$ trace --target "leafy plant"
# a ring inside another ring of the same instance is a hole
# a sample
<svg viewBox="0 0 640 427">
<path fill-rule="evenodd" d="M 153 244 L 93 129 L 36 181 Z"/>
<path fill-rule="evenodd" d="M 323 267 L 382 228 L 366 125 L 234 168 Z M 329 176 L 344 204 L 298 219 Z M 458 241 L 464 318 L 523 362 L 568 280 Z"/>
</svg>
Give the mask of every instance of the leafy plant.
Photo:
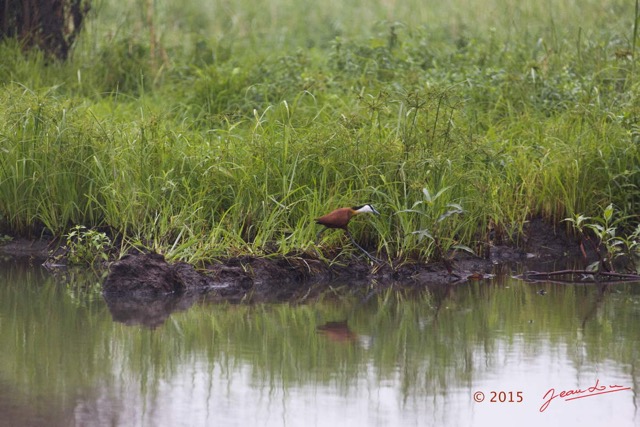
<svg viewBox="0 0 640 427">
<path fill-rule="evenodd" d="M 73 264 L 93 264 L 99 259 L 104 261 L 108 260 L 108 251 L 111 246 L 111 241 L 105 233 L 89 229 L 81 225 L 77 225 L 66 235 L 66 243 L 68 250 L 68 261 Z"/>
<path fill-rule="evenodd" d="M 443 226 L 448 219 L 463 214 L 464 210 L 460 203 L 443 203 L 439 200 L 451 187 L 446 187 L 439 190 L 433 195 L 426 186 L 422 191 L 425 200 L 420 200 L 414 203 L 411 209 L 400 210 L 398 213 L 415 213 L 425 218 L 433 224 L 430 228 L 426 228 L 414 231 L 410 234 L 417 235 L 420 240 L 427 239 L 433 244 L 434 252 L 434 258 L 445 262 L 449 270 L 454 256 L 457 250 L 462 250 L 471 254 L 475 254 L 470 247 L 460 244 L 455 237 L 455 226 L 446 233 L 444 232 Z"/>
<path fill-rule="evenodd" d="M 618 229 L 629 218 L 623 217 L 616 217 L 613 204 L 609 204 L 603 211 L 602 216 L 596 217 L 589 217 L 579 214 L 571 218 L 567 218 L 563 221 L 569 222 L 580 237 L 581 241 L 580 245 L 584 256 L 586 257 L 586 252 L 584 246 L 585 242 L 589 244 L 599 259 L 588 266 L 586 270 L 595 271 L 615 271 L 614 260 L 621 257 L 627 257 L 632 268 L 637 271 L 637 257 L 640 253 L 640 224 L 629 236 L 618 235 Z"/>
</svg>

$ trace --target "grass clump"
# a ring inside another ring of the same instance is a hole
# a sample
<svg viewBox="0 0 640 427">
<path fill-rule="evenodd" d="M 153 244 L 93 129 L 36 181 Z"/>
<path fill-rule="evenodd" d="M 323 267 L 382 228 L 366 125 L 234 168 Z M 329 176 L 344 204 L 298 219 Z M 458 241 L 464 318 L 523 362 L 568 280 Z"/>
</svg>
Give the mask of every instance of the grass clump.
<svg viewBox="0 0 640 427">
<path fill-rule="evenodd" d="M 613 0 L 573 5 L 558 1 L 543 6 L 505 0 L 487 0 L 462 8 L 477 11 L 460 16 L 461 1 L 436 8 L 412 2 L 408 5 L 332 2 L 314 15 L 315 5 L 284 0 L 264 5 L 263 14 L 250 13 L 256 5 L 193 2 L 179 10 L 160 2 L 150 15 L 133 9 L 127 14 L 104 1 L 68 63 L 47 63 L 37 54 L 24 55 L 7 41 L 0 45 L 4 60 L 0 67 L 0 225 L 16 233 L 65 235 L 79 225 L 107 231 L 111 240 L 156 250 L 171 258 L 193 262 L 246 253 L 257 255 L 330 252 L 344 242 L 337 232 L 316 243 L 313 219 L 336 207 L 372 202 L 383 214 L 380 218 L 353 222 L 353 233 L 361 244 L 393 259 L 445 257 L 449 248 L 481 248 L 490 229 L 514 241 L 528 218 L 541 216 L 554 223 L 578 214 L 593 215 L 612 203 L 630 223 L 637 222 L 638 184 L 639 87 L 635 73 L 634 20 L 625 11 L 629 6 Z M 424 198 L 424 189 L 437 196 L 437 206 L 427 206 L 423 214 L 409 214 Z M 438 221 L 454 205 L 460 212 Z"/>
</svg>

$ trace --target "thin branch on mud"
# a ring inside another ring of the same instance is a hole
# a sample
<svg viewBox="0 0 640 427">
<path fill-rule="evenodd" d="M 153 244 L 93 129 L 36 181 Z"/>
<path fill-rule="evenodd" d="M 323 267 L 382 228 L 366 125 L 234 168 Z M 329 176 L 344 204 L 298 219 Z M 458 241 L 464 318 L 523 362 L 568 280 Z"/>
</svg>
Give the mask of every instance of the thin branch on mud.
<svg viewBox="0 0 640 427">
<path fill-rule="evenodd" d="M 582 282 L 586 281 L 595 282 L 601 282 L 600 278 L 607 279 L 613 279 L 617 281 L 640 281 L 640 275 L 610 272 L 598 272 L 586 270 L 559 270 L 561 271 L 545 272 L 540 272 L 532 271 L 526 272 L 517 277 L 524 280 L 535 280 L 550 279 L 559 276 L 573 276 L 577 275 L 582 276 L 582 280 L 567 280 L 562 282 L 569 283 Z"/>
</svg>

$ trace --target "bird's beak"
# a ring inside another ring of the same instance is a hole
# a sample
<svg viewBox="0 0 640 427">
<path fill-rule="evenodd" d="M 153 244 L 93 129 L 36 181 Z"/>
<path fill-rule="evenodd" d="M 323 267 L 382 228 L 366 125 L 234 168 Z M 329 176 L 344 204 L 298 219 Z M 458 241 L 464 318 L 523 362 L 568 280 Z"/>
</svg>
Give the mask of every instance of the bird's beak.
<svg viewBox="0 0 640 427">
<path fill-rule="evenodd" d="M 372 210 L 375 215 L 380 215 L 380 213 L 373 207 L 371 207 Z"/>
</svg>

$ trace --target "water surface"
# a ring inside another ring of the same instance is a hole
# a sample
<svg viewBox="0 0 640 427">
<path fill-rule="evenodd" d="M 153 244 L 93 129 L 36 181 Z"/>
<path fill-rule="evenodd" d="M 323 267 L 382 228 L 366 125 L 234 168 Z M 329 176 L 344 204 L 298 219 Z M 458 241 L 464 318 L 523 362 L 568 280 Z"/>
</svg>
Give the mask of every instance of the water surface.
<svg viewBox="0 0 640 427">
<path fill-rule="evenodd" d="M 69 275 L 57 279 L 36 265 L 7 260 L 0 264 L 0 426 L 150 426 L 247 426 L 294 426 L 381 425 L 459 426 L 515 423 L 523 425 L 639 426 L 638 399 L 640 332 L 640 284 L 597 286 L 523 283 L 501 274 L 492 280 L 437 287 L 393 289 L 376 284 L 364 289 L 333 283 L 330 290 L 300 302 L 273 304 L 227 304 L 200 297 L 188 301 L 168 299 L 146 306 L 153 314 L 135 309 L 135 302 L 109 307 L 98 291 L 99 279 Z M 566 401 L 558 396 L 541 412 L 545 394 L 551 389 L 587 391 L 568 396 L 582 398 Z"/>
</svg>

